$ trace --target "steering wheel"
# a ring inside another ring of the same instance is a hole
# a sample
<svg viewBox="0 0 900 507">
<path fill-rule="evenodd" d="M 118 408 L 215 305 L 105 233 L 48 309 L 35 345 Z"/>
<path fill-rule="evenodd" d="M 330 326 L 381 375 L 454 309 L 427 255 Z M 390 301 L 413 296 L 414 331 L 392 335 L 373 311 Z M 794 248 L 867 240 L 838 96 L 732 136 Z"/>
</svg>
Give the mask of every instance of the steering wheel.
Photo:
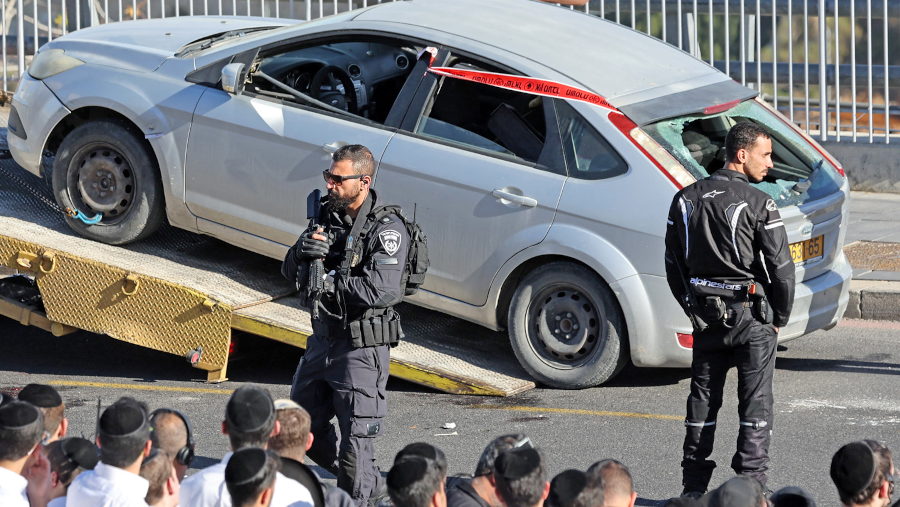
<svg viewBox="0 0 900 507">
<path fill-rule="evenodd" d="M 342 68 L 335 65 L 326 65 L 317 71 L 312 80 L 310 86 L 310 94 L 313 98 L 343 110 L 345 103 L 349 112 L 355 114 L 359 114 L 359 106 L 354 84 L 348 72 Z M 332 91 L 322 91 L 321 88 L 327 78 L 334 85 L 334 80 L 330 79 L 328 75 L 332 75 L 344 86 L 345 94 L 341 94 L 336 88 Z"/>
</svg>

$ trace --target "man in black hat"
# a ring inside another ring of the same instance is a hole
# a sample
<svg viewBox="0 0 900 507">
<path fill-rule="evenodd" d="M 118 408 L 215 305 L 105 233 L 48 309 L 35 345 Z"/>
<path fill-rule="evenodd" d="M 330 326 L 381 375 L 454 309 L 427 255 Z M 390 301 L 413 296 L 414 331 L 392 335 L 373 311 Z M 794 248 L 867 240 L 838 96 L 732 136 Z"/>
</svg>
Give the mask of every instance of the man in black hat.
<svg viewBox="0 0 900 507">
<path fill-rule="evenodd" d="M 181 506 L 200 507 L 218 507 L 230 504 L 230 498 L 225 483 L 225 470 L 235 451 L 254 447 L 266 450 L 270 437 L 279 433 L 281 429 L 280 424 L 277 420 L 274 403 L 268 391 L 256 385 L 244 385 L 234 392 L 226 405 L 225 418 L 222 424 L 222 432 L 229 437 L 232 451 L 226 454 L 220 463 L 206 468 L 183 481 L 180 490 L 180 502 Z M 277 473 L 277 484 L 272 499 L 272 507 L 313 507 L 313 499 L 308 489 L 296 481 Z"/>
<path fill-rule="evenodd" d="M 29 507 L 29 497 L 26 491 L 29 487 L 29 481 L 21 475 L 26 465 L 31 458 L 41 441 L 44 431 L 43 415 L 38 409 L 29 403 L 21 402 L 11 402 L 0 407 L 0 505 L 7 507 Z"/>
<path fill-rule="evenodd" d="M 567 470 L 554 477 L 550 484 L 549 494 L 544 504 L 545 507 L 604 507 L 604 493 L 601 481 L 579 470 Z"/>
<path fill-rule="evenodd" d="M 476 466 L 472 481 L 460 480 L 447 490 L 448 507 L 501 507 L 502 503 L 497 495 L 495 481 L 493 474 L 493 466 L 498 455 L 507 450 L 522 446 L 531 447 L 531 440 L 524 434 L 511 434 L 498 437 L 491 441 L 484 450 Z"/>
<path fill-rule="evenodd" d="M 94 469 L 99 460 L 98 451 L 95 445 L 86 439 L 74 437 L 61 439 L 46 445 L 44 451 L 50 464 L 51 476 L 48 496 L 49 502 L 47 507 L 65 507 L 67 491 L 71 483 L 83 472 Z"/>
<path fill-rule="evenodd" d="M 225 483 L 234 507 L 268 507 L 272 504 L 279 469 L 281 464 L 278 456 L 274 452 L 257 448 L 246 448 L 237 451 L 233 454 L 224 471 Z"/>
<path fill-rule="evenodd" d="M 587 472 L 588 476 L 602 484 L 604 495 L 604 507 L 634 507 L 638 495 L 634 490 L 632 474 L 626 465 L 614 459 L 607 459 L 596 463 L 589 468 Z"/>
<path fill-rule="evenodd" d="M 446 457 L 442 450 L 430 444 L 423 442 L 417 442 L 406 445 L 395 457 L 394 463 L 410 456 L 420 456 L 431 460 L 435 463 L 444 481 L 447 476 L 448 465 Z"/>
<path fill-rule="evenodd" d="M 499 455 L 495 462 L 493 475 L 494 474 L 498 496 L 506 507 L 540 507 L 542 503 L 549 495 L 550 484 L 548 480 L 546 466 L 543 455 L 535 448 L 517 448 L 506 451 Z"/>
<path fill-rule="evenodd" d="M 408 453 L 402 456 L 399 454 L 387 476 L 387 490 L 394 507 L 446 507 L 446 495 L 444 487 L 446 473 L 437 461 L 422 456 L 416 453 Z"/>
<path fill-rule="evenodd" d="M 68 420 L 64 417 L 65 404 L 59 394 L 52 386 L 41 384 L 28 384 L 18 393 L 18 399 L 32 404 L 40 409 L 44 416 L 45 430 L 48 436 L 44 439 L 43 444 L 45 445 L 65 437 L 68 427 Z"/>
<path fill-rule="evenodd" d="M 708 507 L 767 507 L 767 503 L 764 490 L 761 484 L 755 479 L 749 476 L 741 475 L 730 479 L 708 494 Z"/>
<path fill-rule="evenodd" d="M 82 473 L 73 481 L 68 490 L 67 507 L 146 507 L 145 499 L 149 486 L 148 481 L 139 475 L 141 463 L 150 452 L 151 447 L 148 411 L 145 404 L 129 397 L 122 397 L 104 411 L 99 420 L 97 444 L 100 449 L 100 461 L 93 470 Z"/>
<path fill-rule="evenodd" d="M 870 507 L 884 507 L 890 504 L 894 486 L 894 469 L 890 451 L 884 446 L 874 440 L 864 440 L 847 444 L 840 448 L 833 458 L 830 471 L 831 477 L 836 487 L 842 504 L 847 507 L 863 506 Z"/>
<path fill-rule="evenodd" d="M 277 399 L 275 403 L 277 418 L 280 425 L 280 432 L 269 439 L 268 448 L 276 452 L 281 459 L 281 473 L 287 477 L 297 481 L 306 487 L 312 495 L 315 507 L 354 507 L 355 504 L 347 492 L 335 486 L 327 484 L 309 467 L 303 463 L 307 451 L 311 446 L 315 436 L 310 430 L 310 416 L 308 412 L 290 399 Z"/>
<path fill-rule="evenodd" d="M 816 507 L 816 503 L 810 492 L 803 488 L 798 486 L 785 486 L 768 497 L 772 507 Z"/>
</svg>

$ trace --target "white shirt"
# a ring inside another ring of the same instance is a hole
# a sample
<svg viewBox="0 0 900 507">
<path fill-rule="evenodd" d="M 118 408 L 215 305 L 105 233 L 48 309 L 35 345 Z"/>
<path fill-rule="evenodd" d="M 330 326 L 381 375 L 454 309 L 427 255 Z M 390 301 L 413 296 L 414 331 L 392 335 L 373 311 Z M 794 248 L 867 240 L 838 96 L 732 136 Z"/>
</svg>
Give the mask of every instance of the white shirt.
<svg viewBox="0 0 900 507">
<path fill-rule="evenodd" d="M 67 498 L 66 496 L 62 496 L 53 499 L 48 502 L 47 507 L 66 507 L 67 503 Z"/>
<path fill-rule="evenodd" d="M 227 490 L 224 475 L 226 466 L 233 453 L 229 452 L 223 458 L 221 462 L 204 469 L 183 481 L 180 486 L 179 502 L 181 506 L 200 507 L 231 507 L 232 503 L 230 495 Z M 275 487 L 270 507 L 313 507 L 313 499 L 307 488 L 298 482 L 285 476 L 279 472 L 276 477 Z"/>
<path fill-rule="evenodd" d="M 109 466 L 101 462 L 92 470 L 81 473 L 68 488 L 66 506 L 71 507 L 147 507 L 145 500 L 149 487 L 149 481 L 137 475 L 116 467 Z"/>
<path fill-rule="evenodd" d="M 0 504 L 4 507 L 29 507 L 29 503 L 26 492 L 27 481 L 23 476 L 5 468 L 0 467 Z"/>
</svg>

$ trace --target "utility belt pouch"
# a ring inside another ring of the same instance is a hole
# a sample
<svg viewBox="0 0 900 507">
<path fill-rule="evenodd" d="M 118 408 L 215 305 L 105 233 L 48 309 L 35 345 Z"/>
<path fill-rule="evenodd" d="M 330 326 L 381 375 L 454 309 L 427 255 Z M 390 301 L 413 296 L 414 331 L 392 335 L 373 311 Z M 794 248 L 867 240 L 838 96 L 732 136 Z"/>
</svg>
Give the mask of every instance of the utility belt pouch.
<svg viewBox="0 0 900 507">
<path fill-rule="evenodd" d="M 399 343 L 402 333 L 400 326 L 400 322 L 399 315 L 395 313 L 393 318 L 388 322 L 389 340 L 389 345 L 392 347 L 396 347 Z"/>
<path fill-rule="evenodd" d="M 726 305 L 720 296 L 707 296 L 703 299 L 704 303 L 704 307 L 707 318 L 709 322 L 721 322 L 725 320 L 726 312 Z"/>
</svg>

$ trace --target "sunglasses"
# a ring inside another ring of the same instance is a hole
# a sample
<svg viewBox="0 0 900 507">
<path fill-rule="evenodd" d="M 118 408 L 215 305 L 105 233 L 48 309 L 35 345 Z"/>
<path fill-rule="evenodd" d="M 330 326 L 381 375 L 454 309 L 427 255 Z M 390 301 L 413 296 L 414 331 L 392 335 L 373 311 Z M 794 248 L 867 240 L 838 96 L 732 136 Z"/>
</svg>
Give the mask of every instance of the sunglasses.
<svg viewBox="0 0 900 507">
<path fill-rule="evenodd" d="M 341 185 L 345 180 L 361 179 L 367 175 L 354 175 L 342 176 L 333 174 L 328 170 L 324 170 L 323 175 L 325 183 L 332 182 L 336 185 Z"/>
</svg>

